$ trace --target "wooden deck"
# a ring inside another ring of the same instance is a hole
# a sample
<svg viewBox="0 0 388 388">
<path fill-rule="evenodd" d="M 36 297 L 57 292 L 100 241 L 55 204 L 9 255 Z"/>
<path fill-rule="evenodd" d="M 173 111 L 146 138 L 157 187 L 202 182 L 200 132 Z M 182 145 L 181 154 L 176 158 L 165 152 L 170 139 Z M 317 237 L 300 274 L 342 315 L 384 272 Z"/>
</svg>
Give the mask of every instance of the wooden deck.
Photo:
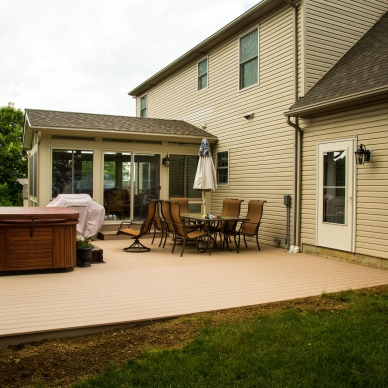
<svg viewBox="0 0 388 388">
<path fill-rule="evenodd" d="M 193 246 L 187 247 L 183 257 L 179 257 L 181 246 L 171 255 L 171 242 L 163 249 L 154 244 L 150 253 L 125 253 L 121 249 L 129 244 L 124 240 L 98 241 L 98 246 L 104 250 L 104 263 L 94 264 L 88 268 L 74 268 L 73 272 L 6 276 L 0 277 L 0 348 L 15 343 L 103 330 L 138 322 L 177 316 L 199 312 L 231 308 L 316 295 L 329 292 L 388 284 L 388 271 L 381 270 L 306 254 L 289 254 L 282 249 L 263 245 L 261 252 L 257 251 L 253 242 L 248 249 L 242 248 L 240 253 L 214 250 L 211 256 L 206 253 L 198 253 Z M 144 239 L 144 244 L 150 246 L 150 239 Z"/>
</svg>

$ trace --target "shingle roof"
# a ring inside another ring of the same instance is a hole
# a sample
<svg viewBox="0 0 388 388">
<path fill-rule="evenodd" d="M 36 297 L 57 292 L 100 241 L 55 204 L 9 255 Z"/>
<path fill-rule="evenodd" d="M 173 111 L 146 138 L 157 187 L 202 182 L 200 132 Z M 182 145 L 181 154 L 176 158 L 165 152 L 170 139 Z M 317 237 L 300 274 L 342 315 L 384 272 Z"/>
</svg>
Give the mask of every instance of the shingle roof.
<svg viewBox="0 0 388 388">
<path fill-rule="evenodd" d="M 310 109 L 311 114 L 315 106 L 332 103 L 346 99 L 357 98 L 364 96 L 388 91 L 388 11 L 375 24 L 333 67 L 321 80 L 317 82 L 305 96 L 299 99 L 290 109 L 285 115 L 303 116 L 302 112 Z"/>
<path fill-rule="evenodd" d="M 182 136 L 216 138 L 212 134 L 184 121 L 134 117 L 93 114 L 29 109 L 25 109 L 25 113 L 31 128 L 50 128 L 71 129 L 124 132 L 128 134 L 134 134 L 177 135 Z"/>
</svg>

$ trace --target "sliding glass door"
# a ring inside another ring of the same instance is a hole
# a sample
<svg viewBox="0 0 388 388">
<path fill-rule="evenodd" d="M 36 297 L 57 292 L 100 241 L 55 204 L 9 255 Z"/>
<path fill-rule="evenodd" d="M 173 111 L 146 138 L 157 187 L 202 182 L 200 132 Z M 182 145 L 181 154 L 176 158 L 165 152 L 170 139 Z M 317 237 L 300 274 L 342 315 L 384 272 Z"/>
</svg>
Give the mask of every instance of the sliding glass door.
<svg viewBox="0 0 388 388">
<path fill-rule="evenodd" d="M 145 217 L 147 203 L 149 199 L 159 198 L 160 182 L 160 155 L 152 154 L 134 154 L 127 152 L 116 152 L 108 151 L 104 153 L 104 203 L 106 214 L 106 220 L 112 221 L 117 220 L 142 219 Z"/>
</svg>

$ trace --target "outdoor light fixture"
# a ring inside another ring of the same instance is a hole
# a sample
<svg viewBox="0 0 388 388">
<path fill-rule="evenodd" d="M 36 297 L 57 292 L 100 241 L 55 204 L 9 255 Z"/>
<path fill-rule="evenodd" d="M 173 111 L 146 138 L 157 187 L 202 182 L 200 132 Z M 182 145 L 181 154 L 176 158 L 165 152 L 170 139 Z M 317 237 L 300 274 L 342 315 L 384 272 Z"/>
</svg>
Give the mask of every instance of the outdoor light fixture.
<svg viewBox="0 0 388 388">
<path fill-rule="evenodd" d="M 354 152 L 356 160 L 356 164 L 358 165 L 362 165 L 366 162 L 367 162 L 371 161 L 372 155 L 372 151 L 366 149 L 366 147 L 362 144 L 361 143 L 358 147 L 358 149 Z"/>
<path fill-rule="evenodd" d="M 162 163 L 164 167 L 169 167 L 170 165 L 170 161 L 171 161 L 168 155 L 168 154 L 162 159 Z"/>
</svg>

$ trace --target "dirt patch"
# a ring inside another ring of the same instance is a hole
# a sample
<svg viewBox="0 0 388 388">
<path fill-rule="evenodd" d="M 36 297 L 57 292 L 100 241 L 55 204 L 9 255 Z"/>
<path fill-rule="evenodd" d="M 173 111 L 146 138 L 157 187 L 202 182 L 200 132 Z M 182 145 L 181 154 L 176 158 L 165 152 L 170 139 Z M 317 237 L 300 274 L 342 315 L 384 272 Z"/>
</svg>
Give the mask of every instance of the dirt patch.
<svg viewBox="0 0 388 388">
<path fill-rule="evenodd" d="M 170 320 L 96 334 L 85 335 L 69 338 L 46 340 L 20 344 L 0 351 L 0 387 L 6 388 L 21 387 L 33 387 L 40 383 L 50 387 L 66 387 L 80 379 L 100 373 L 108 366 L 112 364 L 120 365 L 129 359 L 137 359 L 141 357 L 144 350 L 159 348 L 180 348 L 196 337 L 201 327 L 205 325 L 212 326 L 256 317 L 259 313 L 295 309 L 302 312 L 312 310 L 325 310 L 338 311 L 346 308 L 346 304 L 340 300 L 319 296 L 233 309 L 191 315 Z M 375 294 L 388 294 L 388 285 L 366 289 Z"/>
</svg>

